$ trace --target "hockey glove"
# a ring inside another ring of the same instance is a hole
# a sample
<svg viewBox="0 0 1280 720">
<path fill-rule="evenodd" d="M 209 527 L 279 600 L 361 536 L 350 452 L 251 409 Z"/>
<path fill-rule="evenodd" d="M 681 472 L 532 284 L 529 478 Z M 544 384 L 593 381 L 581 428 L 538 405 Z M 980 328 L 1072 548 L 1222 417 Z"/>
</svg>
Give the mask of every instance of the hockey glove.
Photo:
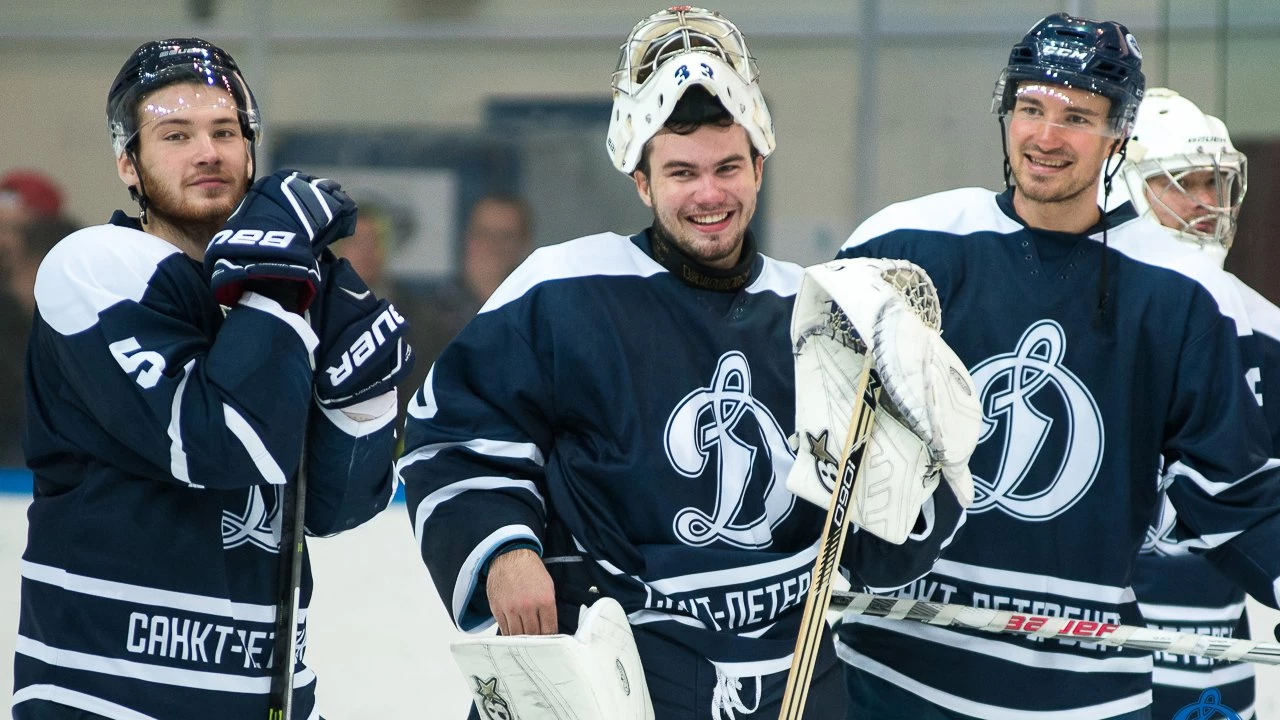
<svg viewBox="0 0 1280 720">
<path fill-rule="evenodd" d="M 315 391 L 318 402 L 325 408 L 344 408 L 379 396 L 391 390 L 411 372 L 415 358 L 411 347 L 406 340 L 407 323 L 393 305 L 385 299 L 379 300 L 345 259 L 338 259 L 326 250 L 320 260 L 324 279 L 322 294 L 313 310 L 312 323 L 319 337 Z"/>
<path fill-rule="evenodd" d="M 310 306 L 321 282 L 317 258 L 328 244 L 354 232 L 357 207 L 335 181 L 316 178 L 293 170 L 281 170 L 255 182 L 222 229 L 212 239 L 206 251 L 204 266 L 217 301 L 224 305 L 234 305 L 246 289 L 245 285 L 290 283 L 298 296 L 296 311 L 301 312 Z"/>
</svg>

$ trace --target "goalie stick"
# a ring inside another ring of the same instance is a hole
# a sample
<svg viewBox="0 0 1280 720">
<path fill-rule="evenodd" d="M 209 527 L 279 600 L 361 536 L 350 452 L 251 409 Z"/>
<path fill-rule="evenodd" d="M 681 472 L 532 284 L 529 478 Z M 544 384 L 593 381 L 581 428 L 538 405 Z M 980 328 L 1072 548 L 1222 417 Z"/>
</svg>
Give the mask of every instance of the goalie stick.
<svg viewBox="0 0 1280 720">
<path fill-rule="evenodd" d="M 881 596 L 857 592 L 835 592 L 829 607 L 859 614 L 898 620 L 910 620 L 934 625 L 962 627 L 1000 633 L 1013 633 L 1040 637 L 1100 643 L 1118 647 L 1198 656 L 1229 661 L 1243 661 L 1280 666 L 1280 644 L 1160 630 L 1147 627 L 1096 622 L 1015 612 Z"/>
<path fill-rule="evenodd" d="M 299 611 L 302 567 L 304 558 L 307 434 L 304 427 L 301 455 L 298 470 L 293 482 L 287 483 L 281 492 L 281 531 L 275 633 L 272 657 L 273 663 L 269 693 L 268 720 L 292 720 L 294 677 L 297 648 L 297 622 Z"/>
<path fill-rule="evenodd" d="M 832 598 L 833 581 L 848 531 L 848 511 L 855 481 L 863 464 L 875 411 L 878 407 L 880 382 L 868 357 L 860 375 L 855 396 L 862 398 L 856 405 L 841 457 L 837 483 L 833 490 L 814 567 L 780 713 L 779 720 L 800 720 L 808 697 L 817 653 L 821 643 L 826 614 Z"/>
</svg>

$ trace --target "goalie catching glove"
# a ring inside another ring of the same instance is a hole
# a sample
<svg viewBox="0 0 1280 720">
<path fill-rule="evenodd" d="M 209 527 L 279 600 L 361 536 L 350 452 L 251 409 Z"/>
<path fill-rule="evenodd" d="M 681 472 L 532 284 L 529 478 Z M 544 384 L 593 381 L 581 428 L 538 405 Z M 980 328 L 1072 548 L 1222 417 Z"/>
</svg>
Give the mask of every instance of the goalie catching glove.
<svg viewBox="0 0 1280 720">
<path fill-rule="evenodd" d="M 580 611 L 578 632 L 574 635 L 552 635 L 490 636 L 453 641 L 451 645 L 454 661 L 463 673 L 481 717 L 520 720 L 654 720 L 654 711 L 628 619 L 618 601 L 605 597 Z"/>
<path fill-rule="evenodd" d="M 849 515 L 852 522 L 887 541 L 902 544 L 943 476 L 964 508 L 973 500 L 973 484 L 967 465 L 980 432 L 980 408 L 975 387 L 963 363 L 940 337 L 940 310 L 935 288 L 923 268 L 902 260 L 849 259 L 806 268 L 794 307 L 791 329 L 795 357 L 797 458 L 787 480 L 787 489 L 806 500 L 827 508 L 846 452 L 845 441 L 861 400 L 856 387 L 865 363 L 870 362 L 882 385 L 880 409 L 874 415 L 863 466 L 854 486 Z"/>
</svg>

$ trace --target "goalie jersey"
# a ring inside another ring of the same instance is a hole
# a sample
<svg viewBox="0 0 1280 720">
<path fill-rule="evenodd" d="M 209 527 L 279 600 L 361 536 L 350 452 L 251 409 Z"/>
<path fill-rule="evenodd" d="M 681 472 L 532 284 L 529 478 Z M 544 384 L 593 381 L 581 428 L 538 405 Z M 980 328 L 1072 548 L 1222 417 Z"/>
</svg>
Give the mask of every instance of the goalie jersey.
<svg viewBox="0 0 1280 720">
<path fill-rule="evenodd" d="M 439 358 L 409 407 L 405 454 L 397 464 L 422 557 L 458 629 L 475 632 L 492 625 L 484 583 L 485 562 L 500 548 L 516 542 L 538 550 L 554 580 L 561 631 L 570 633 L 579 608 L 604 594 L 618 600 L 630 617 L 646 668 L 652 671 L 643 640 L 649 633 L 709 660 L 731 677 L 783 674 L 789 669 L 825 512 L 793 496 L 783 485 L 795 455 L 787 440 L 793 431 L 795 402 L 789 323 L 802 269 L 756 254 L 738 288 L 712 279 L 698 287 L 653 259 L 648 232 L 631 237 L 605 233 L 538 250 L 514 272 Z M 960 508 L 949 492 L 942 492 L 933 533 L 898 547 L 862 532 L 849 535 L 843 562 L 858 583 L 895 588 L 925 573 L 960 523 Z M 829 646 L 820 662 L 831 669 L 836 661 Z"/>
<path fill-rule="evenodd" d="M 1206 558 L 1181 550 L 1171 532 L 1176 526 L 1176 512 L 1167 498 L 1162 498 L 1163 508 L 1139 556 L 1133 583 L 1142 614 L 1149 626 L 1165 630 L 1249 639 L 1245 591 L 1221 574 Z M 1222 704 L 1236 711 L 1243 717 L 1251 717 L 1255 701 L 1255 671 L 1251 662 L 1232 663 L 1194 656 L 1160 652 L 1155 654 L 1153 718 L 1173 717 L 1179 709 L 1198 701 L 1203 689 L 1218 688 Z M 1280 452 L 1280 403 L 1272 398 L 1280 398 L 1280 309 L 1233 276 L 1253 334 L 1243 339 L 1247 382 L 1263 412 L 1272 437 L 1272 453 Z"/>
<path fill-rule="evenodd" d="M 323 411 L 313 404 L 311 356 L 318 340 L 303 318 L 252 292 L 226 313 L 214 300 L 199 263 L 117 211 L 110 224 L 79 230 L 56 245 L 39 268 L 35 289 L 37 309 L 27 357 L 28 425 L 23 445 L 35 480 L 27 546 L 21 561 L 21 606 L 14 664 L 13 717 L 25 718 L 43 703 L 57 703 L 109 718 L 182 718 L 190 720 L 266 717 L 279 583 L 280 490 L 298 467 L 304 425 L 310 414 L 306 532 L 326 536 L 360 524 L 388 506 L 393 492 L 394 408 L 383 417 L 355 423 L 341 411 Z M 315 720 L 315 674 L 300 661 L 295 666 L 294 718 Z M 312 582 L 308 566 L 303 571 L 299 628 L 301 661 Z"/>
<path fill-rule="evenodd" d="M 1274 582 L 1280 574 L 1280 486 L 1262 414 L 1246 380 L 1242 348 L 1250 342 L 1251 330 L 1239 293 L 1227 274 L 1184 251 L 1126 204 L 1102 219 L 1109 226 L 1104 247 L 1101 224 L 1082 235 L 1031 229 L 1015 215 L 1011 195 L 974 188 L 945 192 L 890 206 L 863 223 L 839 255 L 902 258 L 924 266 L 936 285 L 942 302 L 944 337 L 970 369 L 983 407 L 983 435 L 970 463 L 976 494 L 963 532 L 925 579 L 900 592 L 905 597 L 1113 623 L 1143 624 L 1131 582 L 1136 556 L 1159 506 L 1156 479 L 1163 461 L 1172 481 L 1166 492 L 1180 519 L 1168 537 L 1180 551 L 1205 553 L 1223 573 L 1269 606 L 1277 605 Z M 838 652 L 845 662 L 954 712 L 981 718 L 1106 718 L 1143 709 L 1151 703 L 1152 655 L 1091 643 L 992 634 L 849 615 L 841 625 Z M 1101 277 L 1107 282 L 1105 315 L 1097 315 Z"/>
</svg>

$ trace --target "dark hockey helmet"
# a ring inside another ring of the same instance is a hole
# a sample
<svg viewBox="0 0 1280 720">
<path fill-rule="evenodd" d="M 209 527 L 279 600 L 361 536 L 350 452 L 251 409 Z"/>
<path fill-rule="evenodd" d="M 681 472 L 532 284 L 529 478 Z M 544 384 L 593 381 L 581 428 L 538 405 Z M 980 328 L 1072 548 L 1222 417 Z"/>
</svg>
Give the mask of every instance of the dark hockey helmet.
<svg viewBox="0 0 1280 720">
<path fill-rule="evenodd" d="M 162 88 L 178 83 L 186 83 L 225 90 L 233 100 L 240 118 L 241 131 L 248 140 L 252 158 L 261 132 L 261 121 L 257 104 L 234 59 L 224 50 L 200 38 L 177 38 L 145 43 L 134 52 L 119 71 L 108 92 L 106 113 L 113 151 L 116 157 L 133 148 L 139 129 L 139 103 L 150 94 Z M 163 110 L 174 111 L 182 108 L 176 107 Z"/>
<path fill-rule="evenodd" d="M 1002 116 L 1011 111 L 1015 103 L 1018 87 L 1029 81 L 1079 88 L 1111 99 L 1110 128 L 1116 137 L 1125 136 L 1131 127 L 1144 94 L 1145 79 L 1141 69 L 1142 56 L 1136 40 L 1124 25 L 1111 21 L 1096 21 L 1056 12 L 1038 21 L 1012 49 L 1007 66 L 1002 72 L 995 86 L 992 111 Z"/>
</svg>

